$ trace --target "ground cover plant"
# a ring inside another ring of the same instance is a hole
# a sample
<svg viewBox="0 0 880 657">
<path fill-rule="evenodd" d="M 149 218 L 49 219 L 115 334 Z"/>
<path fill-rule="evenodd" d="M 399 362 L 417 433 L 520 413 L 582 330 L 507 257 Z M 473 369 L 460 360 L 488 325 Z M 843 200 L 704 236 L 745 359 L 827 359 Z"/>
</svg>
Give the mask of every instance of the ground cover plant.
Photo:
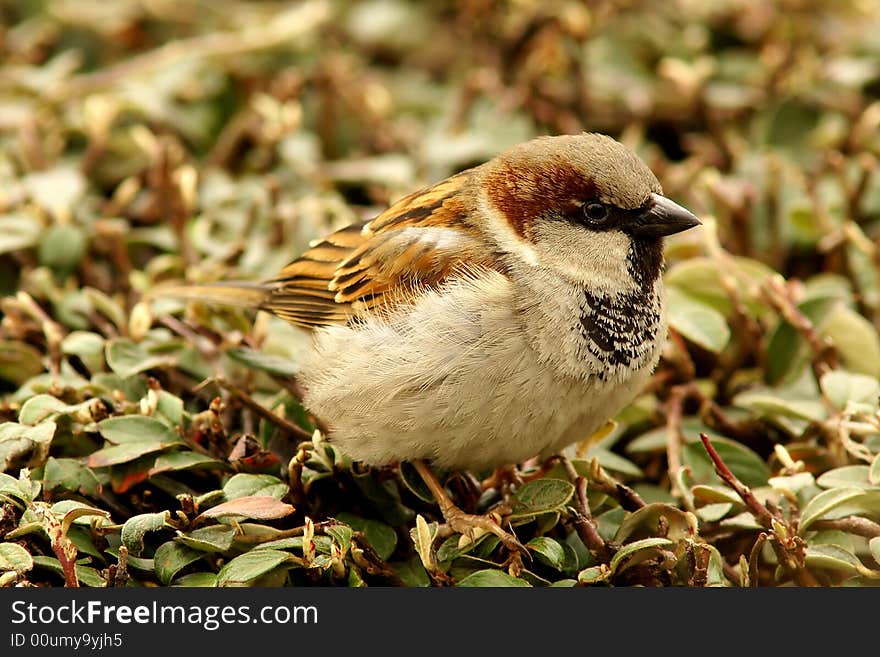
<svg viewBox="0 0 880 657">
<path fill-rule="evenodd" d="M 880 12 L 869 2 L 827 0 L 505 3 L 490 0 L 329 2 L 0 0 L 0 586 L 365 586 L 871 586 L 880 576 L 880 175 Z M 267 315 L 145 296 L 163 281 L 268 278 L 329 229 L 371 217 L 395 199 L 538 134 L 605 131 L 638 151 L 657 174 L 667 194 L 699 214 L 705 227 L 669 239 L 666 269 L 672 327 L 662 360 L 645 393 L 601 431 L 552 461 L 519 464 L 512 478 L 487 472 L 446 473 L 447 488 L 466 511 L 494 510 L 528 548 L 528 556 L 509 553 L 494 537 L 451 534 L 409 465 L 369 469 L 336 451 L 298 401 L 297 362 L 309 335 Z"/>
</svg>

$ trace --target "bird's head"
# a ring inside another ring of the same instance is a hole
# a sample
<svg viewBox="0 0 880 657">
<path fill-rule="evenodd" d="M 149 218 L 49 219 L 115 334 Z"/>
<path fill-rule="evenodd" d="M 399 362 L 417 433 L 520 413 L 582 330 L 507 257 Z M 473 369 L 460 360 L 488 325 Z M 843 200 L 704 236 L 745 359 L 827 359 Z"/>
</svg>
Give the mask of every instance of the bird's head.
<svg viewBox="0 0 880 657">
<path fill-rule="evenodd" d="M 501 248 L 536 266 L 553 269 L 569 278 L 608 288 L 609 292 L 654 285 L 662 266 L 662 238 L 701 224 L 692 213 L 664 196 L 657 178 L 637 155 L 611 137 L 590 133 L 540 138 L 519 145 L 499 155 L 482 168 L 480 202 L 489 220 L 489 232 L 495 236 Z"/>
</svg>

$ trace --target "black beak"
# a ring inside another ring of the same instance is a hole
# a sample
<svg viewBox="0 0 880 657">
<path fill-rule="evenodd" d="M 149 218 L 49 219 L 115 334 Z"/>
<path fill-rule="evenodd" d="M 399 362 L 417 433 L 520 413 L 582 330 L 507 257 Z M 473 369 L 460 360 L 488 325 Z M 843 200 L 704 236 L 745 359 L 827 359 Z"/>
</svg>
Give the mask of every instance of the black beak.
<svg viewBox="0 0 880 657">
<path fill-rule="evenodd" d="M 671 235 L 701 225 L 699 219 L 691 212 L 662 195 L 652 193 L 649 202 L 649 206 L 645 212 L 628 226 L 627 232 L 639 237 L 661 237 Z"/>
</svg>

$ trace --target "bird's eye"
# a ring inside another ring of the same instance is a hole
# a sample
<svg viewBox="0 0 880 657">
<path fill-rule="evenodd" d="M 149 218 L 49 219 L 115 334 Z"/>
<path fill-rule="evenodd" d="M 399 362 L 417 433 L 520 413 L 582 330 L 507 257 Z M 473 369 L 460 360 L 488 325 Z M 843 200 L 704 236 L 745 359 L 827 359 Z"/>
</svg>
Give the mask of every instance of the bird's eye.
<svg viewBox="0 0 880 657">
<path fill-rule="evenodd" d="M 609 211 L 607 206 L 605 204 L 597 202 L 591 202 L 583 205 L 582 208 L 584 215 L 589 222 L 594 223 L 599 223 L 606 219 Z"/>
</svg>

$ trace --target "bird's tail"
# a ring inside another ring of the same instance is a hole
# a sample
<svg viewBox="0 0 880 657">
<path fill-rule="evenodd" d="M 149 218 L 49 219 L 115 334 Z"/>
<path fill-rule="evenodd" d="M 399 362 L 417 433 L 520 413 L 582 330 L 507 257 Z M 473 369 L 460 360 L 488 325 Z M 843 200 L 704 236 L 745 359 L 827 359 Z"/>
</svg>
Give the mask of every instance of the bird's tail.
<svg viewBox="0 0 880 657">
<path fill-rule="evenodd" d="M 146 298 L 175 298 L 183 300 L 190 300 L 212 305 L 222 305 L 253 309 L 261 309 L 270 296 L 272 288 L 268 284 L 242 281 L 226 281 L 202 284 L 167 284 L 158 286 L 149 291 Z"/>
</svg>

